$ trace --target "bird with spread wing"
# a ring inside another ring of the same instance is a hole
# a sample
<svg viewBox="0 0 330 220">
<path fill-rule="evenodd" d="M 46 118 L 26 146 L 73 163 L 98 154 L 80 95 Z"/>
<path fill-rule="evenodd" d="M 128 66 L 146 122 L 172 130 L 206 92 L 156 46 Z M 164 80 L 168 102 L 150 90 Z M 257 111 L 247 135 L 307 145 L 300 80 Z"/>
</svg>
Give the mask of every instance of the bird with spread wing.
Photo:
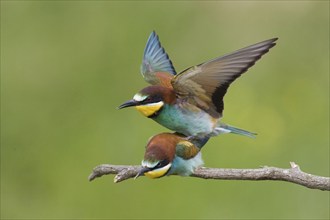
<svg viewBox="0 0 330 220">
<path fill-rule="evenodd" d="M 151 86 L 144 88 L 140 91 L 130 100 L 119 106 L 120 110 L 122 108 L 133 106 L 146 117 L 150 118 L 169 129 L 189 137 L 190 136 L 215 136 L 222 133 L 231 133 L 254 137 L 254 133 L 225 124 L 220 121 L 223 115 L 224 105 L 223 99 L 229 86 L 234 81 L 250 68 L 258 60 L 272 48 L 276 45 L 277 38 L 274 38 L 260 42 L 236 51 L 189 68 L 177 74 L 169 57 L 162 46 L 156 33 L 152 32 L 148 40 L 144 51 L 143 60 L 141 67 L 141 72 L 144 78 Z"/>
</svg>

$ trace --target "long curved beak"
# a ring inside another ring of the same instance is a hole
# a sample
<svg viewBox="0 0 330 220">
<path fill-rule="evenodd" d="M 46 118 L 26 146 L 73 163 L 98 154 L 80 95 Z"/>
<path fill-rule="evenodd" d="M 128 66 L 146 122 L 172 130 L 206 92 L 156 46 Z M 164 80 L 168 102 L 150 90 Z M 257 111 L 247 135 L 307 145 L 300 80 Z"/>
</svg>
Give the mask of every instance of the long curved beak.
<svg viewBox="0 0 330 220">
<path fill-rule="evenodd" d="M 135 106 L 139 104 L 136 100 L 132 99 L 132 100 L 127 101 L 119 106 L 118 109 L 120 109 L 128 107 Z"/>
<path fill-rule="evenodd" d="M 144 174 L 145 173 L 151 170 L 151 168 L 146 167 L 142 167 L 140 171 L 138 173 L 134 178 L 135 179 L 139 177 L 139 176 L 143 176 Z"/>
</svg>

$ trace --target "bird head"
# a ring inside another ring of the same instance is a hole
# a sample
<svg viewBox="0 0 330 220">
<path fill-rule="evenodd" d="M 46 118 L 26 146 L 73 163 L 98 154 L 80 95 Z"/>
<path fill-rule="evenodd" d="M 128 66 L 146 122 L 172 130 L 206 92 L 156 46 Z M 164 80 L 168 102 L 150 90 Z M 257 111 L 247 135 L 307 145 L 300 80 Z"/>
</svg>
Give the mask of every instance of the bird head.
<svg viewBox="0 0 330 220">
<path fill-rule="evenodd" d="M 156 85 L 157 86 L 149 86 L 143 89 L 136 94 L 134 95 L 133 99 L 130 100 L 124 103 L 118 107 L 120 109 L 135 106 L 135 108 L 145 116 L 147 117 L 151 117 L 157 114 L 162 108 L 165 103 L 170 104 L 174 102 L 176 97 L 173 90 L 170 88 L 165 87 Z"/>
<path fill-rule="evenodd" d="M 163 133 L 156 135 L 150 139 L 146 147 L 144 158 L 142 162 L 142 168 L 136 177 L 144 175 L 148 177 L 153 179 L 162 177 L 166 175 L 171 170 L 173 160 L 175 156 L 176 144 L 181 140 L 180 136 L 168 133 Z"/>
<path fill-rule="evenodd" d="M 137 175 L 136 178 L 140 176 L 144 175 L 148 177 L 153 179 L 162 177 L 166 175 L 171 167 L 172 164 L 167 161 L 168 160 L 149 162 L 151 161 L 143 160 L 142 163 L 142 168 Z"/>
</svg>

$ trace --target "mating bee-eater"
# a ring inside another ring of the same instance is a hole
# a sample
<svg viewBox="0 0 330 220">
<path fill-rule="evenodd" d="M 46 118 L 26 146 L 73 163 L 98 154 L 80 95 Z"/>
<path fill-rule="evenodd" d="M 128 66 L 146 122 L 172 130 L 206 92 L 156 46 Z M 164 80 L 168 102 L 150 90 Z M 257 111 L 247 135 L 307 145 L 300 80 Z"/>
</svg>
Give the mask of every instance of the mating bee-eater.
<svg viewBox="0 0 330 220">
<path fill-rule="evenodd" d="M 126 102 L 118 107 L 123 108 L 133 106 L 145 116 L 150 118 L 169 129 L 188 136 L 196 136 L 217 135 L 221 133 L 234 133 L 249 136 L 255 136 L 253 133 L 221 123 L 220 120 L 223 114 L 224 106 L 223 99 L 231 83 L 242 74 L 248 70 L 251 66 L 274 46 L 277 38 L 269 39 L 203 63 L 189 68 L 177 74 L 169 57 L 162 46 L 156 33 L 152 32 L 147 42 L 141 67 L 141 71 L 145 80 L 152 85 L 143 89 L 134 96 L 133 99 Z"/>
<path fill-rule="evenodd" d="M 184 176 L 188 176 L 192 174 L 195 169 L 203 165 L 203 161 L 201 157 L 201 153 L 200 150 L 210 138 L 209 136 L 201 137 L 186 137 L 180 134 L 176 133 L 162 133 L 152 137 L 148 142 L 145 153 L 144 158 L 142 162 L 142 168 L 136 177 L 143 175 L 152 178 L 157 178 L 165 176 L 174 174 Z"/>
</svg>

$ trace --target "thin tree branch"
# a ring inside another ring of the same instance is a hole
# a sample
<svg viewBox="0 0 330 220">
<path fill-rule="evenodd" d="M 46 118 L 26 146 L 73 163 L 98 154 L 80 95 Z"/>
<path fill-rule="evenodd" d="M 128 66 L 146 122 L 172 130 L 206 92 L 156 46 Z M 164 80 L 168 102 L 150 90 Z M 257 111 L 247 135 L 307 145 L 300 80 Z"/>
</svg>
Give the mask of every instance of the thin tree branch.
<svg viewBox="0 0 330 220">
<path fill-rule="evenodd" d="M 301 185 L 308 188 L 314 189 L 325 190 L 330 191 L 330 178 L 318 176 L 306 173 L 300 170 L 299 166 L 293 162 L 290 162 L 291 168 L 286 169 L 274 167 L 264 167 L 257 169 L 232 169 L 212 168 L 208 168 L 202 167 L 195 170 L 194 174 L 190 176 L 204 179 L 239 180 L 272 180 L 285 181 Z M 89 181 L 93 180 L 104 175 L 112 174 L 116 174 L 114 181 L 116 183 L 135 177 L 141 168 L 140 166 L 116 165 L 105 164 L 95 167 L 93 171 L 89 177 Z"/>
</svg>

